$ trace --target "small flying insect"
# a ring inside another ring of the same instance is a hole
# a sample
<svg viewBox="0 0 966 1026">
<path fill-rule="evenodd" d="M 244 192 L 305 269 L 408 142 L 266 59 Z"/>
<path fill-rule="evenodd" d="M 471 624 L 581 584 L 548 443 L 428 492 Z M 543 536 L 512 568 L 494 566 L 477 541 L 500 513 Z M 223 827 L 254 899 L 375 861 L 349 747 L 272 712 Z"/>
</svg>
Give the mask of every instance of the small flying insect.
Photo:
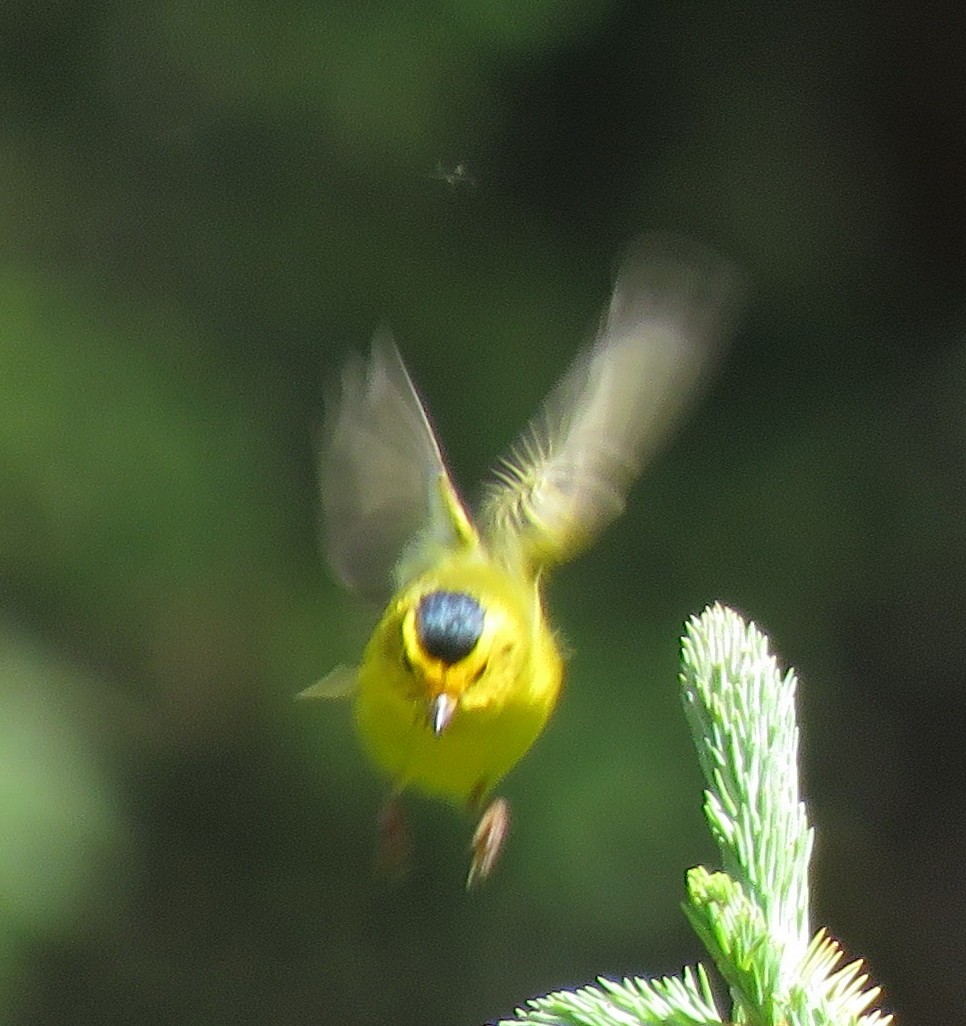
<svg viewBox="0 0 966 1026">
<path fill-rule="evenodd" d="M 338 668 L 302 694 L 306 697 L 353 696 L 356 728 L 368 756 L 391 780 L 391 795 L 382 818 L 384 851 L 405 852 L 398 795 L 409 788 L 452 801 L 478 814 L 467 887 L 490 875 L 510 825 L 508 803 L 492 791 L 541 734 L 557 702 L 564 670 L 560 646 L 545 613 L 543 589 L 549 569 L 575 556 L 623 509 L 626 490 L 678 417 L 720 351 L 735 305 L 735 276 L 729 264 L 716 254 L 677 237 L 654 236 L 638 240 L 625 261 L 596 337 L 548 396 L 540 412 L 497 467 L 472 518 L 454 487 L 423 405 L 388 332 L 376 333 L 368 361 L 350 358 L 342 375 L 340 392 L 328 406 L 320 467 L 326 546 L 329 562 L 346 587 L 383 605 L 383 613 L 355 669 Z"/>
<path fill-rule="evenodd" d="M 478 184 L 467 163 L 461 161 L 452 166 L 446 165 L 441 162 L 437 162 L 436 169 L 427 176 L 434 180 L 444 181 L 452 190 L 462 186 L 472 189 Z"/>
</svg>

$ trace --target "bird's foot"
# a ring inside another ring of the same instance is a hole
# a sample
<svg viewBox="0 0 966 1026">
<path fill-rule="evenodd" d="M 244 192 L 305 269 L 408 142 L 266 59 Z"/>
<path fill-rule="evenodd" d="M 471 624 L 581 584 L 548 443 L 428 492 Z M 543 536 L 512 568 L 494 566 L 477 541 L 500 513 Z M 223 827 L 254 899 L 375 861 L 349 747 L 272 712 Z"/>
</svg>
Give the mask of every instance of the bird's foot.
<svg viewBox="0 0 966 1026">
<path fill-rule="evenodd" d="M 466 884 L 468 890 L 485 880 L 491 873 L 504 846 L 508 834 L 510 821 L 509 804 L 505 798 L 496 798 L 487 807 L 483 813 L 474 832 L 471 844 L 473 854 Z"/>
</svg>

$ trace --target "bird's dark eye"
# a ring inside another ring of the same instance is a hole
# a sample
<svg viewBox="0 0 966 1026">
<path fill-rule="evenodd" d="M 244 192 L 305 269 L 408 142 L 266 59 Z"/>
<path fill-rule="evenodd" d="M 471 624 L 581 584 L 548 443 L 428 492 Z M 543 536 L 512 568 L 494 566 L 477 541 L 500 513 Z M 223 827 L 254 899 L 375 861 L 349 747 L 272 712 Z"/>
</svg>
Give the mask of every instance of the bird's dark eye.
<svg viewBox="0 0 966 1026">
<path fill-rule="evenodd" d="M 427 654 L 449 664 L 454 664 L 467 656 L 475 647 L 482 633 L 484 621 L 484 612 L 477 600 L 465 593 L 445 591 L 436 591 L 426 595 L 420 600 L 416 613 L 416 628 L 419 641 Z"/>
<path fill-rule="evenodd" d="M 486 671 L 488 667 L 488 661 L 486 659 L 478 668 L 473 675 L 471 683 L 477 683 Z"/>
</svg>

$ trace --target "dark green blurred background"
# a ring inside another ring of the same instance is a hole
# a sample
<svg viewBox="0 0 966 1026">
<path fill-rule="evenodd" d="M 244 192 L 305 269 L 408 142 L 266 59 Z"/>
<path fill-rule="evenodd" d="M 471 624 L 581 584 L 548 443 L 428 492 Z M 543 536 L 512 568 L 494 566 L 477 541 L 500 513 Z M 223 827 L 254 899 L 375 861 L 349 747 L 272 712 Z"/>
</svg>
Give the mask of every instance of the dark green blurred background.
<svg viewBox="0 0 966 1026">
<path fill-rule="evenodd" d="M 606 974 L 674 972 L 701 954 L 678 909 L 686 867 L 715 859 L 699 813 L 700 781 L 674 686 L 681 621 L 717 598 L 757 619 L 801 676 L 804 781 L 817 836 L 814 914 L 870 965 L 906 1022 L 955 1023 L 965 1017 L 966 785 L 963 609 L 966 592 L 964 265 L 966 254 L 966 25 L 961 6 L 443 0 L 419 3 L 38 2 L 3 5 L 0 31 L 0 1021 L 15 1023 L 472 1024 L 507 1013 L 527 996 Z M 731 253 L 752 281 L 751 301 L 723 374 L 632 495 L 627 514 L 590 553 L 551 582 L 553 618 L 572 651 L 566 692 L 551 729 L 506 782 L 516 825 L 503 865 L 481 894 L 462 892 L 470 821 L 447 807 L 413 801 L 416 871 L 393 889 L 368 874 L 381 785 L 357 750 L 346 706 L 296 705 L 292 696 L 333 665 L 357 658 L 374 616 L 332 582 L 319 559 L 313 442 L 325 384 L 383 317 L 392 324 L 467 492 L 523 424 L 593 325 L 626 240 L 649 227 L 689 232 Z M 461 161 L 477 184 L 433 177 Z"/>
</svg>

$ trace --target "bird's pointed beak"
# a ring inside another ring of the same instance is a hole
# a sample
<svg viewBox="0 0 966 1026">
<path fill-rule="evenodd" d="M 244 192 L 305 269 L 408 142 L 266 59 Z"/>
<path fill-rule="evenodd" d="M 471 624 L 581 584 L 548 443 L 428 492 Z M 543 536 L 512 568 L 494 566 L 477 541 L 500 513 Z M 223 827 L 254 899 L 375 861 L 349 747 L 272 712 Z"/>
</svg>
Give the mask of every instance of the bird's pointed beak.
<svg viewBox="0 0 966 1026">
<path fill-rule="evenodd" d="M 429 711 L 429 721 L 435 737 L 439 737 L 444 733 L 452 719 L 457 707 L 457 699 L 443 691 L 432 700 Z"/>
</svg>

